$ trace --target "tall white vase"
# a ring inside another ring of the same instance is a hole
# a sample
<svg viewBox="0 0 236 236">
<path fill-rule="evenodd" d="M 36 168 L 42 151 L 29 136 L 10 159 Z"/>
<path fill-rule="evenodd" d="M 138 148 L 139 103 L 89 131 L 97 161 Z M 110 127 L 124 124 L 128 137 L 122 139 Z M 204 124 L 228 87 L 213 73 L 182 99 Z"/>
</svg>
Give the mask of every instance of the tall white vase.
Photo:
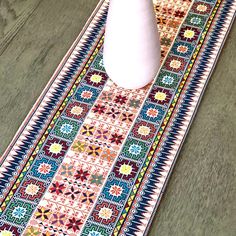
<svg viewBox="0 0 236 236">
<path fill-rule="evenodd" d="M 109 76 L 117 85 L 127 89 L 135 89 L 143 87 L 153 80 L 157 73 L 160 66 L 160 39 L 152 0 L 110 0 L 109 8 L 106 26 L 104 46 L 104 64 L 106 71 Z"/>
</svg>

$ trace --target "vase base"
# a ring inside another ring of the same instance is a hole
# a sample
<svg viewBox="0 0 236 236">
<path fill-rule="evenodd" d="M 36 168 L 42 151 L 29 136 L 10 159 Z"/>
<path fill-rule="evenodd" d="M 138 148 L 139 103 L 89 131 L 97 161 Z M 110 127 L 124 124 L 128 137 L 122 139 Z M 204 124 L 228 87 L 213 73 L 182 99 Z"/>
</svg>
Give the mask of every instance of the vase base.
<svg viewBox="0 0 236 236">
<path fill-rule="evenodd" d="M 155 77 L 156 76 L 151 77 L 151 79 L 147 80 L 146 78 L 145 82 L 141 83 L 135 83 L 135 81 L 132 81 L 132 84 L 130 83 L 125 82 L 133 79 L 129 79 L 133 77 L 128 77 L 127 79 L 123 79 L 123 82 L 121 82 L 119 78 L 117 79 L 113 77 L 108 74 L 109 78 L 119 87 L 123 88 L 124 89 L 130 90 L 141 89 L 148 85 L 148 84 L 152 83 Z"/>
</svg>

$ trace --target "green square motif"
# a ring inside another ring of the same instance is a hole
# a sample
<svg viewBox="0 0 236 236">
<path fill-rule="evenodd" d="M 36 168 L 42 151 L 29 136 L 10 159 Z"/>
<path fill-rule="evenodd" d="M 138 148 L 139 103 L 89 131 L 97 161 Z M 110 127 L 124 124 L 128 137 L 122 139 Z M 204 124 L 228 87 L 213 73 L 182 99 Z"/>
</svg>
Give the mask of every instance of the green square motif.
<svg viewBox="0 0 236 236">
<path fill-rule="evenodd" d="M 178 75 L 164 70 L 161 70 L 154 84 L 160 86 L 160 87 L 176 89 L 178 85 L 180 80 L 181 80 L 181 76 Z"/>
<path fill-rule="evenodd" d="M 10 204 L 8 208 L 5 213 L 6 217 L 6 220 L 12 223 L 19 225 L 23 225 L 25 226 L 30 218 L 34 210 L 35 206 L 35 205 L 19 200 L 13 200 Z"/>
<path fill-rule="evenodd" d="M 135 139 L 131 139 L 127 140 L 123 148 L 122 153 L 125 157 L 130 158 L 134 160 L 144 159 L 146 155 L 148 150 L 148 146 L 145 146 L 148 144 L 145 144 L 145 143 Z"/>
<path fill-rule="evenodd" d="M 53 131 L 56 136 L 73 141 L 75 137 L 76 136 L 79 129 L 79 123 L 75 121 L 69 119 L 61 118 L 57 123 Z"/>
<path fill-rule="evenodd" d="M 203 28 L 206 22 L 207 18 L 206 16 L 202 16 L 197 14 L 194 14 L 190 13 L 187 17 L 185 21 L 186 21 L 186 24 L 197 27 L 202 28 Z"/>
</svg>

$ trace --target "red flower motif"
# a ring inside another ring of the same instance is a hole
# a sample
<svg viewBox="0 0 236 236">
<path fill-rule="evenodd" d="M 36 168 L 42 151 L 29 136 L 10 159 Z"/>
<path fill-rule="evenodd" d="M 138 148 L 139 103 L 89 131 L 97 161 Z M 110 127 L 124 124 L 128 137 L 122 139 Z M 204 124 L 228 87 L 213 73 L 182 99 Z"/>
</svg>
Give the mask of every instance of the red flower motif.
<svg viewBox="0 0 236 236">
<path fill-rule="evenodd" d="M 87 203 L 88 204 L 93 203 L 94 195 L 94 193 L 89 192 L 85 192 L 81 194 L 83 195 L 82 199 L 82 203 Z"/>
<path fill-rule="evenodd" d="M 162 13 L 166 15 L 168 15 L 172 14 L 172 9 L 170 8 L 165 7 L 164 9 L 163 7 Z"/>
<path fill-rule="evenodd" d="M 52 188 L 51 186 L 50 190 L 53 194 L 54 192 L 58 195 L 62 193 L 63 193 L 63 191 L 66 187 L 65 188 L 64 184 L 60 184 L 59 182 L 54 182 L 56 183 L 52 183 Z"/>
<path fill-rule="evenodd" d="M 69 219 L 69 222 L 66 226 L 69 228 L 67 229 L 71 229 L 75 232 L 78 230 L 80 230 L 79 226 L 82 225 L 82 221 L 80 220 L 76 220 L 74 216 L 72 219 Z"/>
<path fill-rule="evenodd" d="M 111 135 L 112 137 L 110 139 L 112 143 L 116 143 L 117 145 L 121 144 L 123 139 L 124 139 L 122 135 L 118 135 L 117 133 Z"/>
<path fill-rule="evenodd" d="M 51 165 L 46 163 L 41 163 L 39 167 L 38 168 L 38 172 L 40 172 L 42 174 L 48 174 L 51 170 Z"/>
<path fill-rule="evenodd" d="M 196 2 L 192 5 L 192 9 L 191 9 L 194 13 L 201 14 L 205 15 L 210 13 L 212 8 L 212 5 L 211 5 L 207 3 L 200 2 Z"/>
<path fill-rule="evenodd" d="M 73 103 L 69 104 L 65 111 L 66 116 L 77 119 L 81 119 L 82 118 L 87 114 L 88 110 L 89 110 L 87 105 L 82 103 L 76 102 L 71 102 Z"/>
<path fill-rule="evenodd" d="M 125 96 L 118 95 L 118 97 L 117 95 L 114 101 L 117 103 L 120 103 L 121 105 L 125 103 L 126 103 L 127 99 Z"/>
<path fill-rule="evenodd" d="M 118 115 L 121 113 L 119 111 L 115 111 L 114 107 L 113 109 L 112 107 L 111 109 L 107 114 L 112 116 L 112 117 L 114 120 L 117 116 Z"/>
<path fill-rule="evenodd" d="M 42 196 L 45 190 L 46 190 L 45 183 L 42 182 L 34 179 L 31 179 L 24 181 L 22 185 L 19 190 L 19 193 L 22 198 L 27 199 L 33 201 L 36 199 L 40 199 Z M 29 188 L 27 192 L 27 187 Z M 37 189 L 38 187 L 38 191 Z"/>
<path fill-rule="evenodd" d="M 102 203 L 96 205 L 95 209 L 92 213 L 92 215 L 94 219 L 95 222 L 101 223 L 107 225 L 108 225 L 115 222 L 119 213 L 119 211 L 117 205 L 103 201 Z M 109 216 L 110 211 L 112 214 Z"/>
<path fill-rule="evenodd" d="M 79 170 L 77 170 L 77 175 L 76 173 L 74 177 L 78 180 L 79 179 L 82 181 L 87 180 L 87 178 L 89 175 L 88 171 L 84 171 L 81 169 Z"/>
<path fill-rule="evenodd" d="M 122 116 L 122 121 L 127 121 L 132 122 L 133 121 L 132 116 L 133 118 L 133 114 L 123 113 Z"/>
<path fill-rule="evenodd" d="M 177 10 L 176 12 L 175 10 L 174 16 L 176 17 L 183 18 L 184 16 L 184 12 L 182 11 Z"/>
<path fill-rule="evenodd" d="M 101 114 L 105 113 L 106 108 L 104 108 L 106 107 L 99 104 L 97 106 L 96 104 L 92 110 L 95 112 L 93 113 L 97 113 L 101 115 Z"/>
<path fill-rule="evenodd" d="M 173 71 L 178 73 L 183 71 L 186 65 L 186 61 L 182 58 L 174 56 L 169 56 L 166 60 L 164 65 L 167 69 L 168 70 Z"/>
<path fill-rule="evenodd" d="M 151 139 L 154 137 L 156 130 L 156 129 L 155 125 L 145 121 L 141 120 L 142 121 L 137 122 L 132 129 L 132 134 L 133 132 L 134 137 L 138 138 L 142 140 L 146 140 Z"/>
<path fill-rule="evenodd" d="M 79 194 L 81 192 L 79 190 L 75 191 L 74 187 L 72 186 L 69 192 L 65 193 L 66 196 L 70 195 L 73 201 L 75 199 L 75 195 Z"/>
</svg>

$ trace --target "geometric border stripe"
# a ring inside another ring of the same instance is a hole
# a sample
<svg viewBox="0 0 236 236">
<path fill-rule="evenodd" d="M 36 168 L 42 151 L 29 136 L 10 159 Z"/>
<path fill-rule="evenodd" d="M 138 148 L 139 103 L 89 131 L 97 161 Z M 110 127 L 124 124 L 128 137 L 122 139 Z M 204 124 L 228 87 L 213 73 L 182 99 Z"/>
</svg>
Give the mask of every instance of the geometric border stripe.
<svg viewBox="0 0 236 236">
<path fill-rule="evenodd" d="M 9 179 L 16 178 L 19 172 L 16 169 L 20 163 L 22 166 L 23 158 L 28 158 L 32 152 L 39 138 L 44 131 L 50 121 L 67 94 L 67 88 L 70 88 L 77 76 L 77 71 L 80 71 L 84 64 L 84 58 L 87 58 L 97 41 L 96 39 L 102 34 L 107 10 L 107 4 L 104 4 L 104 1 L 100 1 L 92 16 L 87 23 L 86 26 L 64 58 L 63 62 L 59 66 L 50 81 L 23 124 L 16 136 L 18 139 L 14 138 L 13 141 L 14 145 L 11 143 L 2 157 L 0 171 L 0 197 L 1 201 L 5 197 L 14 182 Z M 18 137 L 19 133 L 22 134 Z"/>
<path fill-rule="evenodd" d="M 233 22 L 234 14 L 236 6 L 236 2 L 227 1 L 224 7 L 217 15 L 207 36 L 207 46 L 202 48 L 199 56 L 197 65 L 191 73 L 189 83 L 186 84 L 185 95 L 178 103 L 178 109 L 173 113 L 171 122 L 168 126 L 169 132 L 162 137 L 163 141 L 158 148 L 160 152 L 156 151 L 155 155 L 157 155 L 156 165 L 155 173 L 161 173 L 152 177 L 157 179 L 154 183 L 152 180 L 154 190 L 151 196 L 149 200 L 156 204 L 150 204 L 149 207 L 142 208 L 141 218 L 139 218 L 140 224 L 135 227 L 134 229 L 132 223 L 127 225 L 128 219 L 122 229 L 122 236 L 125 230 L 125 235 L 131 235 L 127 232 L 135 232 L 135 235 L 147 235 L 148 231 L 165 188 L 179 152 L 195 114 L 207 83 L 214 67 L 216 61 L 223 46 L 223 43 L 230 28 Z M 152 164 L 147 173 L 151 174 L 155 170 Z M 144 186 L 148 184 L 143 184 L 141 191 L 149 190 Z M 135 207 L 131 209 L 136 212 L 139 207 Z M 151 181 L 151 178 L 146 176 L 145 180 Z M 131 217 L 134 223 L 136 218 Z"/>
</svg>

